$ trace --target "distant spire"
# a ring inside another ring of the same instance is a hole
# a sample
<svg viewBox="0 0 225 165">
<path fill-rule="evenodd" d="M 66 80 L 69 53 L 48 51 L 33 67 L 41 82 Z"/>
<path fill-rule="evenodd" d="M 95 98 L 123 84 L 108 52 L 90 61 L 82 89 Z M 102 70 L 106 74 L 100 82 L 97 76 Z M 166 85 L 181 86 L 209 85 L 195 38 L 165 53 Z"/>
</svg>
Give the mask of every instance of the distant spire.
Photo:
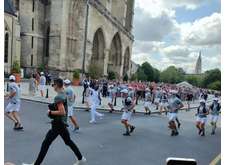
<svg viewBox="0 0 225 165">
<path fill-rule="evenodd" d="M 201 52 L 200 50 L 199 55 L 196 63 L 195 70 L 195 74 L 201 74 L 202 72 L 202 61 L 201 56 Z"/>
</svg>

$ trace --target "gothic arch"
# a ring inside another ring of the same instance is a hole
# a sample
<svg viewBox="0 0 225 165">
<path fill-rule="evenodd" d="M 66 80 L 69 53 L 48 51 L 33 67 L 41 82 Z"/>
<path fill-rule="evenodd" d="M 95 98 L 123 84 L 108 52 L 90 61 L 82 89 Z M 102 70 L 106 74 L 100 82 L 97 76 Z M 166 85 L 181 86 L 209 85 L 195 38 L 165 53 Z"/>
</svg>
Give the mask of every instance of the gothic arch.
<svg viewBox="0 0 225 165">
<path fill-rule="evenodd" d="M 103 33 L 103 30 L 100 28 L 98 28 L 94 35 L 92 47 L 92 51 L 91 62 L 90 64 L 95 64 L 101 67 L 102 68 L 102 72 L 103 74 L 104 66 L 104 60 L 105 56 L 104 52 L 105 48 L 105 41 Z"/>
<path fill-rule="evenodd" d="M 128 72 L 129 68 L 130 60 L 130 54 L 129 47 L 127 47 L 124 54 L 124 58 L 123 71 L 123 75 L 124 75 Z"/>
<path fill-rule="evenodd" d="M 118 74 L 120 71 L 120 67 L 122 63 L 122 45 L 120 36 L 118 32 L 114 35 L 114 36 L 111 43 L 109 54 L 108 67 L 108 71 L 116 71 Z"/>
</svg>

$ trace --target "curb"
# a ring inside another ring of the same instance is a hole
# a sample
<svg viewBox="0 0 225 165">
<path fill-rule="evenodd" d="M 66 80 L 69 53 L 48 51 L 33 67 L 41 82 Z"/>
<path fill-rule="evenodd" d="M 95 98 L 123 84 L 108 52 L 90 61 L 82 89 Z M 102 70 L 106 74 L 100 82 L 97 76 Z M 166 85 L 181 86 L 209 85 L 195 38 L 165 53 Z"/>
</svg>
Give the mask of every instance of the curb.
<svg viewBox="0 0 225 165">
<path fill-rule="evenodd" d="M 51 102 L 46 101 L 34 100 L 26 98 L 21 98 L 22 100 L 34 102 L 45 104 L 49 104 Z M 75 109 L 81 110 L 85 110 L 89 111 L 91 109 L 87 107 L 77 106 L 72 107 Z M 108 111 L 109 113 L 110 109 L 108 108 L 96 108 L 96 110 L 105 111 L 105 112 Z M 121 113 L 124 111 L 118 110 L 120 109 L 116 109 L 112 112 L 115 113 Z M 160 112 L 158 111 L 152 111 L 151 114 L 160 114 Z M 145 114 L 145 112 L 138 112 L 134 111 L 135 114 Z M 190 107 L 189 110 L 195 109 L 199 106 L 193 106 L 195 107 Z M 186 108 L 183 108 L 179 109 L 179 111 L 183 111 L 188 109 Z M 207 103 L 209 102 L 211 101 L 207 101 Z M 161 111 L 164 112 L 166 111 Z"/>
</svg>

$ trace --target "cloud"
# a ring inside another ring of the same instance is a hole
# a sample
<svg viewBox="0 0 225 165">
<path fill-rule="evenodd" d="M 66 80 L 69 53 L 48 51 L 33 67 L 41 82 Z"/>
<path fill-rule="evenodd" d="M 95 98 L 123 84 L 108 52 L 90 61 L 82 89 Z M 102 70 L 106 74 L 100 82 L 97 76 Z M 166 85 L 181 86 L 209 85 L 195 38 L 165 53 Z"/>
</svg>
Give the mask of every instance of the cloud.
<svg viewBox="0 0 225 165">
<path fill-rule="evenodd" d="M 213 13 L 212 15 L 203 17 L 198 19 L 193 22 L 188 22 L 178 23 L 176 20 L 176 14 L 175 9 L 178 7 L 184 7 L 184 10 L 195 10 L 205 3 L 209 2 L 209 0 L 143 0 L 137 0 L 135 5 L 134 26 L 135 43 L 134 41 L 132 60 L 137 63 L 141 64 L 146 61 L 148 62 L 153 66 L 160 70 L 166 69 L 168 66 L 172 65 L 183 68 L 188 73 L 193 73 L 198 55 L 199 51 L 202 51 L 203 71 L 215 68 L 216 67 L 220 68 L 220 42 L 221 28 L 220 13 Z"/>
<path fill-rule="evenodd" d="M 160 15 L 154 16 L 151 15 L 142 10 L 140 9 L 142 8 L 136 8 L 135 16 L 134 21 L 134 29 L 135 39 L 139 40 L 148 41 L 161 41 L 162 39 L 173 31 L 174 31 L 176 27 L 175 24 L 174 19 L 167 14 L 169 13 L 161 13 Z"/>
<path fill-rule="evenodd" d="M 209 0 L 161 0 L 163 1 L 165 6 L 172 8 L 183 7 L 187 9 L 188 10 L 194 10 L 196 9 L 207 2 L 211 1 Z"/>
<path fill-rule="evenodd" d="M 162 15 L 162 13 L 166 13 L 167 15 L 172 17 L 175 16 L 175 9 L 178 7 L 183 7 L 188 10 L 194 10 L 206 3 L 210 1 L 211 0 L 136 0 L 135 2 L 135 6 L 140 8 L 144 10 L 145 12 L 149 13 L 152 17 L 156 17 Z"/>
<path fill-rule="evenodd" d="M 219 45 L 221 42 L 221 25 L 220 14 L 218 13 L 213 13 L 211 16 L 205 17 L 195 21 L 196 22 L 190 23 L 184 23 L 180 25 L 181 34 L 181 38 L 182 42 L 186 44 L 197 45 Z"/>
</svg>

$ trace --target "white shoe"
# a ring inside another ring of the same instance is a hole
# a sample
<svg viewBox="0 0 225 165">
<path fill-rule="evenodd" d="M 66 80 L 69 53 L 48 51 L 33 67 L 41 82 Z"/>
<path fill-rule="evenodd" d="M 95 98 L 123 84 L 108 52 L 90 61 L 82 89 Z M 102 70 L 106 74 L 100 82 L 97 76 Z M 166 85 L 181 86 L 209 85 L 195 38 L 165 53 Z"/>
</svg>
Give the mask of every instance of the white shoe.
<svg viewBox="0 0 225 165">
<path fill-rule="evenodd" d="M 95 124 L 97 122 L 94 120 L 89 121 L 90 124 Z"/>
<path fill-rule="evenodd" d="M 34 163 L 29 164 L 23 163 L 21 164 L 24 165 L 34 165 Z"/>
<path fill-rule="evenodd" d="M 74 165 L 81 165 L 85 163 L 87 161 L 85 157 L 82 157 L 82 159 L 77 161 Z"/>
<path fill-rule="evenodd" d="M 104 116 L 104 114 L 100 114 L 102 115 L 99 115 L 99 119 L 101 119 L 102 120 Z"/>
</svg>

